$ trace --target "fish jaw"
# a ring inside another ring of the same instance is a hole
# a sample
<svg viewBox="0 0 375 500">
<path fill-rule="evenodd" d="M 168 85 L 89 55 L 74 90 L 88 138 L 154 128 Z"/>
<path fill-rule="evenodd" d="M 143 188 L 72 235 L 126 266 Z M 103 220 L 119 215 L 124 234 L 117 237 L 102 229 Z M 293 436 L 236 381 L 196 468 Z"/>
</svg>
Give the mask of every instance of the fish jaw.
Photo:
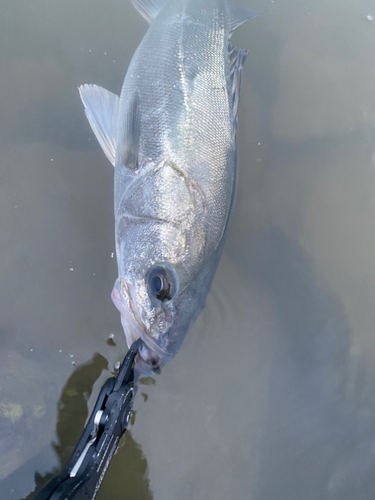
<svg viewBox="0 0 375 500">
<path fill-rule="evenodd" d="M 137 314 L 135 305 L 132 298 L 131 287 L 132 285 L 122 280 L 122 287 L 119 279 L 117 279 L 113 288 L 111 295 L 112 301 L 121 314 L 121 323 L 123 327 L 128 347 L 130 348 L 134 341 L 141 338 L 143 342 L 136 359 L 136 368 L 140 373 L 150 376 L 162 368 L 167 360 L 170 360 L 173 356 L 162 350 L 150 336 L 145 326 Z"/>
<path fill-rule="evenodd" d="M 160 356 L 151 348 L 143 342 L 141 346 L 136 357 L 135 367 L 139 373 L 148 376 L 152 376 L 163 367 L 166 362 L 167 361 Z M 125 334 L 126 340 L 129 348 L 136 339 L 140 338 L 144 339 L 144 336 L 142 335 L 137 336 L 134 332 L 129 326 L 129 323 L 126 318 L 122 313 L 121 316 L 121 323 L 123 327 Z"/>
</svg>

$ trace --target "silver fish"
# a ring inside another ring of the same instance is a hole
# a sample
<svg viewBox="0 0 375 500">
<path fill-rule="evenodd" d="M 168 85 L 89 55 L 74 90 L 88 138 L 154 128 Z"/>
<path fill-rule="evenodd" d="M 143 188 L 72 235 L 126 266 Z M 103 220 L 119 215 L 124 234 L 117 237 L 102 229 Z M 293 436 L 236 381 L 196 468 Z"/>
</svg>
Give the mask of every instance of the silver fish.
<svg viewBox="0 0 375 500">
<path fill-rule="evenodd" d="M 237 170 L 237 119 L 242 69 L 248 52 L 231 46 L 231 35 L 237 27 L 258 14 L 233 5 L 226 0 L 133 0 L 134 6 L 151 25 L 132 58 L 123 85 L 120 97 L 96 85 L 83 85 L 79 89 L 88 120 L 104 152 L 115 168 L 115 206 L 116 252 L 119 275 L 112 292 L 113 302 L 119 310 L 128 345 L 141 336 L 144 344 L 137 363 L 139 371 L 149 374 L 174 357 L 189 329 L 203 308 L 221 255 L 236 196 Z"/>
</svg>

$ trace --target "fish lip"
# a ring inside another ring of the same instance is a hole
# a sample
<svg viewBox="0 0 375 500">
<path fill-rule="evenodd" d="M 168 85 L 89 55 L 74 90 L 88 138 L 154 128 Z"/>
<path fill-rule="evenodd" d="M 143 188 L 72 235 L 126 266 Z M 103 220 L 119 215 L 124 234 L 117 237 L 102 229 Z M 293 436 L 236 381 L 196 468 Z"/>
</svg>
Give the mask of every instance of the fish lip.
<svg viewBox="0 0 375 500">
<path fill-rule="evenodd" d="M 166 361 L 156 355 L 156 360 L 154 356 L 153 359 L 154 363 L 150 363 L 149 361 L 142 358 L 140 354 L 138 354 L 135 359 L 135 369 L 141 374 L 145 376 L 152 376 L 156 373 L 160 372 L 161 368 L 165 365 Z"/>
<path fill-rule="evenodd" d="M 170 360 L 174 356 L 171 356 L 160 348 L 147 334 L 144 330 L 136 332 L 123 324 L 123 327 L 128 345 L 128 348 L 136 339 L 141 338 L 143 342 L 138 351 L 135 361 L 135 369 L 144 376 L 152 376 L 159 372 L 166 362 Z M 122 323 L 123 323 L 123 315 L 121 315 Z"/>
<path fill-rule="evenodd" d="M 167 352 L 163 349 L 148 335 L 146 331 L 142 330 L 140 335 L 142 340 L 147 347 L 165 361 L 169 361 L 173 358 L 173 357 L 174 356 Z"/>
<path fill-rule="evenodd" d="M 128 321 L 125 315 L 121 313 L 122 323 L 125 333 L 127 340 L 129 336 L 131 340 L 130 346 L 137 338 L 141 338 L 145 346 L 151 351 L 164 361 L 168 361 L 172 359 L 173 355 L 167 352 L 160 347 L 147 332 L 144 328 L 138 328 L 136 332 L 132 329 L 126 326 L 126 324 Z M 140 351 L 143 349 L 141 347 Z"/>
<path fill-rule="evenodd" d="M 119 284 L 119 278 L 113 288 L 111 296 L 113 303 L 120 312 L 121 316 L 121 321 L 129 348 L 133 342 L 139 338 L 141 338 L 146 347 L 164 361 L 170 361 L 174 356 L 161 348 L 146 330 L 144 325 L 140 322 L 135 313 L 135 306 L 131 294 L 129 294 L 129 306 L 126 305 L 122 299 Z M 140 355 L 146 364 L 147 360 Z"/>
</svg>

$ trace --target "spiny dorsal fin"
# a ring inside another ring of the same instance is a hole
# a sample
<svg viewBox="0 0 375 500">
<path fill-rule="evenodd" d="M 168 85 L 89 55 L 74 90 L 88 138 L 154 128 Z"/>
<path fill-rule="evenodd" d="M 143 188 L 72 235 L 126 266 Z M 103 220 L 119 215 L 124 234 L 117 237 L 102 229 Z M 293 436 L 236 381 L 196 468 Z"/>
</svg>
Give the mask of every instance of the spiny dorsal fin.
<svg viewBox="0 0 375 500">
<path fill-rule="evenodd" d="M 151 23 L 156 17 L 163 7 L 165 2 L 162 0 L 131 0 L 133 5 L 140 14 L 145 18 L 147 22 Z"/>
<path fill-rule="evenodd" d="M 245 22 L 251 19 L 260 15 L 258 12 L 254 12 L 242 7 L 238 7 L 229 2 L 228 3 L 229 7 L 230 19 L 230 27 L 229 25 L 230 36 L 234 31 L 238 27 Z"/>
<path fill-rule="evenodd" d="M 119 99 L 117 95 L 103 88 L 96 85 L 90 85 L 86 84 L 79 87 L 80 96 L 85 108 L 85 112 L 92 129 L 99 143 L 110 162 L 114 165 L 116 152 L 118 111 Z"/>
<path fill-rule="evenodd" d="M 238 112 L 238 107 L 240 96 L 241 76 L 242 78 L 243 65 L 246 59 L 248 52 L 242 48 L 238 49 L 234 48 L 229 44 L 230 64 L 229 71 L 231 82 L 232 108 L 232 116 L 234 121 L 237 122 Z"/>
<path fill-rule="evenodd" d="M 124 123 L 124 127 L 121 136 L 124 140 L 121 140 L 119 155 L 119 164 L 134 171 L 138 169 L 138 162 L 140 143 L 140 129 L 141 123 L 140 116 L 139 93 L 135 92 L 130 102 Z"/>
</svg>

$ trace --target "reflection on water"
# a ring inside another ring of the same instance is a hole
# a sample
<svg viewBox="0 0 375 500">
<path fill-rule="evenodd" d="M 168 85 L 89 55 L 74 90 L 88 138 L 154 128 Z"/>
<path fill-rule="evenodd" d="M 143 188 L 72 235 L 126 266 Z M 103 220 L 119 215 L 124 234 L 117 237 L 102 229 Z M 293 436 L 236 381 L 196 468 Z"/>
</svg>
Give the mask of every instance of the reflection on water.
<svg viewBox="0 0 375 500">
<path fill-rule="evenodd" d="M 134 440 L 129 432 L 125 432 L 125 437 L 122 442 L 122 446 L 114 457 L 108 470 L 98 495 L 98 500 L 151 500 L 153 496 L 149 488 L 148 469 L 147 461 L 143 453 L 139 444 Z"/>
<path fill-rule="evenodd" d="M 53 448 L 58 456 L 59 465 L 54 470 L 49 473 L 41 475 L 37 472 L 35 477 L 35 481 L 37 486 L 36 491 L 30 494 L 26 500 L 31 500 L 34 496 L 66 463 L 69 459 L 79 439 L 88 416 L 87 401 L 91 394 L 93 386 L 103 370 L 107 367 L 107 362 L 103 356 L 96 354 L 90 362 L 80 366 L 75 369 L 64 387 L 58 403 L 58 414 L 56 426 L 56 431 L 57 441 L 52 444 Z"/>
<path fill-rule="evenodd" d="M 23 500 L 32 500 L 42 487 L 56 475 L 68 461 L 81 435 L 88 416 L 87 402 L 91 395 L 94 383 L 108 364 L 106 359 L 99 354 L 95 354 L 91 361 L 76 368 L 65 385 L 58 403 L 58 418 L 56 426 L 57 441 L 52 445 L 58 457 L 59 465 L 50 472 L 42 475 L 36 472 L 35 476 L 36 490 L 29 495 Z M 98 499 L 110 498 L 114 500 L 118 499 L 137 498 L 144 500 L 151 497 L 148 490 L 148 481 L 145 477 L 147 463 L 139 447 L 132 438 L 128 431 L 125 440 L 112 462 L 108 473 L 101 489 Z M 10 499 L 14 496 L 9 488 L 11 484 L 0 484 L 2 495 L 8 494 Z M 124 488 L 118 489 L 119 481 L 114 480 L 118 475 Z"/>
<path fill-rule="evenodd" d="M 135 400 L 136 422 L 113 461 L 100 493 L 102 500 L 122 498 L 201 500 L 237 498 L 292 500 L 372 500 L 375 487 L 375 335 L 375 91 L 375 22 L 366 19 L 375 15 L 373 1 L 274 0 L 271 14 L 253 20 L 235 32 L 235 44 L 250 49 L 244 70 L 240 109 L 240 163 L 238 200 L 224 255 L 204 310 L 176 358 L 151 383 L 143 379 Z M 68 459 L 101 386 L 126 350 L 123 331 L 109 295 L 116 276 L 113 225 L 113 171 L 90 132 L 77 92 L 77 85 L 94 82 L 118 93 L 129 61 L 147 26 L 127 0 L 96 2 L 44 0 L 0 0 L 3 15 L 0 20 L 0 237 L 0 490 L 11 500 L 23 498 L 40 485 Z M 268 0 L 242 1 L 254 10 L 270 12 Z M 56 410 L 59 394 L 64 405 Z"/>
</svg>

